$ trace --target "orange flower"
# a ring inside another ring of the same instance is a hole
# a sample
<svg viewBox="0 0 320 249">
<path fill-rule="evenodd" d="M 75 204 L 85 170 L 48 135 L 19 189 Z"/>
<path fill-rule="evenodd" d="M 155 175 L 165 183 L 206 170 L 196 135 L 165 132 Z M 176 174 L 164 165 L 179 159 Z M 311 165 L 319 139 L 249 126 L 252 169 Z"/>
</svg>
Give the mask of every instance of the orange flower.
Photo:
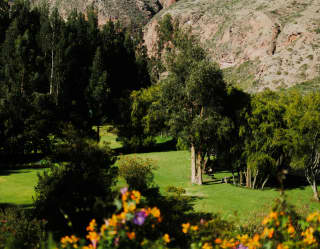
<svg viewBox="0 0 320 249">
<path fill-rule="evenodd" d="M 184 223 L 186 224 L 182 224 L 182 228 L 184 229 L 182 229 L 183 233 L 187 233 L 190 227 L 190 223 Z"/>
<path fill-rule="evenodd" d="M 92 242 L 95 243 L 98 241 L 99 241 L 100 237 L 98 233 L 94 232 L 89 232 L 89 234 L 85 237 L 88 239 Z"/>
<path fill-rule="evenodd" d="M 291 234 L 292 237 L 295 232 L 295 228 L 290 224 L 289 223 L 288 229 L 288 233 Z"/>
<path fill-rule="evenodd" d="M 96 220 L 94 218 L 89 224 L 89 226 L 87 226 L 86 230 L 89 231 L 94 231 L 96 226 L 97 226 Z"/>
<path fill-rule="evenodd" d="M 320 215 L 318 212 L 313 212 L 315 213 L 310 213 L 312 214 L 308 215 L 307 220 L 307 222 L 311 222 L 312 221 L 316 218 L 317 218 L 318 215 Z"/>
<path fill-rule="evenodd" d="M 132 240 L 136 238 L 135 232 L 130 232 L 132 233 L 127 232 L 127 235 L 130 240 Z"/>
<path fill-rule="evenodd" d="M 221 244 L 222 242 L 223 241 L 219 238 L 215 239 L 215 241 L 216 244 Z"/>
<path fill-rule="evenodd" d="M 262 237 L 265 237 L 272 238 L 274 233 L 274 228 L 268 229 L 270 228 L 264 228 L 264 230 L 262 234 Z"/>
<path fill-rule="evenodd" d="M 141 195 L 139 191 L 137 191 L 133 190 L 130 197 L 131 197 L 131 199 L 136 201 L 137 205 L 138 204 L 140 203 Z"/>
<path fill-rule="evenodd" d="M 261 243 L 260 245 L 259 240 L 260 238 L 258 234 L 255 234 L 252 240 L 251 238 L 248 243 L 248 248 L 251 249 L 255 249 L 261 247 Z"/>
<path fill-rule="evenodd" d="M 170 236 L 167 234 L 166 233 L 163 237 L 163 239 L 165 242 L 166 243 L 170 243 Z"/>
<path fill-rule="evenodd" d="M 198 226 L 191 226 L 191 230 L 196 231 L 199 229 Z"/>
<path fill-rule="evenodd" d="M 290 248 L 286 245 L 284 245 L 281 243 L 277 245 L 277 249 L 288 249 Z"/>
</svg>

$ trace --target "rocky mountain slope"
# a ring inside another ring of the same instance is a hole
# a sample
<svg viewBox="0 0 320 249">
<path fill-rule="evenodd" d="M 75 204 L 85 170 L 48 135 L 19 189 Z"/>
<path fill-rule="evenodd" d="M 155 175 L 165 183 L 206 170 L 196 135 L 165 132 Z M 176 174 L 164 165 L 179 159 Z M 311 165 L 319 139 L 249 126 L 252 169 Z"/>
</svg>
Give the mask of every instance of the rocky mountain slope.
<svg viewBox="0 0 320 249">
<path fill-rule="evenodd" d="M 35 5 L 39 5 L 44 3 L 48 3 L 50 7 L 57 7 L 62 15 L 65 17 L 74 9 L 85 13 L 88 6 L 94 5 L 98 9 L 99 23 L 101 25 L 105 23 L 109 20 L 118 20 L 125 24 L 130 24 L 135 26 L 140 27 L 144 25 L 158 12 L 165 6 L 169 0 L 29 0 Z"/>
<path fill-rule="evenodd" d="M 249 91 L 259 91 L 265 88 L 276 89 L 288 88 L 299 83 L 308 81 L 314 84 L 319 82 L 320 56 L 320 0 L 181 0 L 156 14 L 145 28 L 145 40 L 149 51 L 152 52 L 157 39 L 155 28 L 160 18 L 167 14 L 180 21 L 181 26 L 192 26 L 193 33 L 198 37 L 212 59 L 218 62 L 225 73 L 227 81 L 231 82 Z"/>
</svg>

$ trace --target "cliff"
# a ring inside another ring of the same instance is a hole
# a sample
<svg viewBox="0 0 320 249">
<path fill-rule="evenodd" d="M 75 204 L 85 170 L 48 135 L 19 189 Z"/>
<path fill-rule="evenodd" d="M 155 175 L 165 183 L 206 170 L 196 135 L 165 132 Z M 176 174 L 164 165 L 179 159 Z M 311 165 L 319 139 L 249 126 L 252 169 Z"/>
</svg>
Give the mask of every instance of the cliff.
<svg viewBox="0 0 320 249">
<path fill-rule="evenodd" d="M 208 52 L 211 59 L 219 63 L 225 74 L 227 81 L 250 91 L 259 91 L 265 88 L 276 89 L 284 89 L 306 81 L 314 83 L 314 79 L 318 80 L 320 65 L 320 0 L 181 0 L 162 10 L 152 18 L 145 28 L 145 40 L 150 54 L 153 50 L 158 37 L 155 30 L 158 20 L 168 13 L 175 19 L 179 20 L 181 27 L 191 26 L 193 33 Z"/>
</svg>

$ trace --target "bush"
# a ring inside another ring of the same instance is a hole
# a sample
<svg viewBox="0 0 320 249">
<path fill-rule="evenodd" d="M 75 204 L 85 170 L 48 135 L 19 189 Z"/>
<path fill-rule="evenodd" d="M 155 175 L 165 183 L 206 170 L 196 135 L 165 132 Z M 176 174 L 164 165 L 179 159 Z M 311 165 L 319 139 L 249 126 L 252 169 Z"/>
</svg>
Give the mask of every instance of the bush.
<svg viewBox="0 0 320 249">
<path fill-rule="evenodd" d="M 37 220 L 31 217 L 25 210 L 21 210 L 16 208 L 7 208 L 0 212 L 0 249 L 11 249 L 9 248 L 16 249 L 16 248 L 23 249 L 35 249 L 40 247 L 40 241 L 44 240 L 45 236 L 44 227 L 46 222 Z"/>
<path fill-rule="evenodd" d="M 144 193 L 147 189 L 151 187 L 153 183 L 154 176 L 152 170 L 156 169 L 155 162 L 150 159 L 145 159 L 138 157 L 126 156 L 122 156 L 118 162 L 119 168 L 119 175 L 124 178 L 129 186 L 129 189 L 135 189 Z"/>
<path fill-rule="evenodd" d="M 64 164 L 52 164 L 49 170 L 38 176 L 38 183 L 35 188 L 36 194 L 35 203 L 35 213 L 39 218 L 48 220 L 48 229 L 57 232 L 71 232 L 80 233 L 81 229 L 92 217 L 101 218 L 105 217 L 113 211 L 112 203 L 114 196 L 110 186 L 114 185 L 117 174 L 116 168 L 112 166 L 114 161 L 109 151 L 99 148 L 98 145 L 93 145 L 80 140 L 71 145 L 68 151 L 68 157 L 71 161 Z"/>
</svg>

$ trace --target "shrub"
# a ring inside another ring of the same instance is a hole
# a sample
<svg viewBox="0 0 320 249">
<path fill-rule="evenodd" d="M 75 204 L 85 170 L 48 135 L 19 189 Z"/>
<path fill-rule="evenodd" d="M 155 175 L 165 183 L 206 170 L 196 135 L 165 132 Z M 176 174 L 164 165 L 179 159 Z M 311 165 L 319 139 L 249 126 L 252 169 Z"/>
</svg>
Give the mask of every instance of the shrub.
<svg viewBox="0 0 320 249">
<path fill-rule="evenodd" d="M 72 231 L 78 233 L 81 229 L 92 217 L 101 218 L 105 217 L 113 211 L 112 204 L 114 195 L 110 187 L 115 184 L 116 175 L 116 168 L 112 167 L 113 159 L 108 151 L 98 147 L 98 145 L 93 145 L 80 140 L 71 145 L 68 153 L 68 157 L 71 161 L 64 164 L 52 164 L 49 170 L 43 173 L 38 175 L 38 183 L 35 188 L 36 194 L 35 203 L 35 213 L 39 218 L 48 220 L 48 229 L 57 232 Z"/>
<path fill-rule="evenodd" d="M 138 157 L 126 156 L 122 156 L 118 162 L 119 168 L 119 175 L 124 178 L 129 186 L 129 189 L 135 189 L 144 192 L 152 186 L 154 177 L 153 170 L 156 169 L 155 162 L 150 159 L 145 159 Z"/>
<path fill-rule="evenodd" d="M 44 230 L 45 222 L 37 220 L 31 217 L 31 215 L 27 213 L 27 211 L 14 208 L 8 208 L 0 211 L 0 248 L 13 249 L 19 248 L 20 249 L 34 249 L 39 248 L 40 242 L 45 239 L 45 234 Z"/>
</svg>

